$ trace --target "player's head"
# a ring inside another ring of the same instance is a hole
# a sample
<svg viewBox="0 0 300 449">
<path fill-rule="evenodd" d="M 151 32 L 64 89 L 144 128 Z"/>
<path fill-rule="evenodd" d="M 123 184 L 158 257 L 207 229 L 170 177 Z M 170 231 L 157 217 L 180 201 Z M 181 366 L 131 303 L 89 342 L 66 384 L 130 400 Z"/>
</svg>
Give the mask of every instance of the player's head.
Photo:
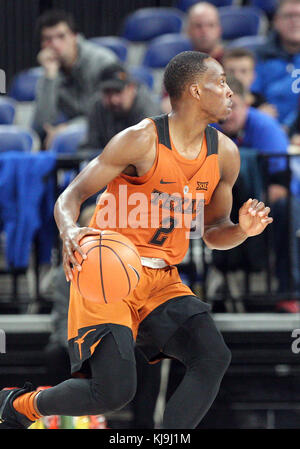
<svg viewBox="0 0 300 449">
<path fill-rule="evenodd" d="M 242 48 L 233 48 L 227 50 L 224 54 L 222 61 L 223 66 L 227 75 L 232 75 L 236 78 L 240 80 L 247 89 L 250 89 L 255 77 L 255 65 L 256 59 L 254 55 L 250 50 Z"/>
<path fill-rule="evenodd" d="M 116 116 L 123 116 L 131 109 L 137 94 L 137 87 L 135 83 L 131 78 L 130 75 L 123 65 L 117 63 L 113 63 L 102 71 L 99 82 L 100 82 L 100 87 L 102 94 L 102 99 L 104 106 L 112 112 Z"/>
<path fill-rule="evenodd" d="M 220 22 L 218 10 L 215 6 L 207 2 L 199 2 L 192 6 L 188 11 L 186 25 L 186 33 L 191 40 L 195 50 L 211 53 L 220 41 L 222 32 Z"/>
<path fill-rule="evenodd" d="M 192 108 L 201 114 L 203 119 L 210 123 L 226 119 L 230 113 L 231 100 L 232 92 L 226 82 L 226 76 L 222 67 L 215 59 L 211 58 L 208 54 L 194 51 L 187 51 L 178 54 L 169 62 L 165 70 L 164 77 L 164 82 L 165 88 L 170 98 L 171 105 L 174 111 L 178 110 L 187 101 L 192 114 Z"/>
<path fill-rule="evenodd" d="M 244 129 L 247 117 L 248 109 L 249 108 L 246 97 L 247 91 L 242 83 L 238 79 L 231 75 L 229 75 L 227 79 L 228 84 L 233 91 L 232 102 L 232 111 L 228 118 L 222 123 L 222 131 L 229 136 L 234 136 Z"/>
<path fill-rule="evenodd" d="M 58 59 L 62 64 L 70 62 L 76 53 L 77 41 L 77 29 L 73 17 L 68 13 L 62 10 L 49 10 L 42 14 L 37 21 L 36 31 L 40 41 L 41 48 L 51 48 L 55 53 Z"/>
<path fill-rule="evenodd" d="M 274 15 L 274 28 L 278 33 L 283 43 L 290 45 L 300 46 L 300 0 L 281 0 L 278 5 L 278 6 Z"/>
</svg>

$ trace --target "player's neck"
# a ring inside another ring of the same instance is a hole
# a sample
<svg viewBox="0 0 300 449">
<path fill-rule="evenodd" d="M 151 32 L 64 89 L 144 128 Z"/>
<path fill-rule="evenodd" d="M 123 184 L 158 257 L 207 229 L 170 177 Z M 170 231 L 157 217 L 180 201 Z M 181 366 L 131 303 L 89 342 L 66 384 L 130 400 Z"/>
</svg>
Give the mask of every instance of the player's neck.
<svg viewBox="0 0 300 449">
<path fill-rule="evenodd" d="M 201 148 L 203 140 L 205 127 L 207 127 L 200 122 L 196 121 L 192 121 L 188 116 L 183 118 L 175 114 L 173 116 L 172 113 L 169 117 L 170 136 L 175 147 L 178 152 L 184 157 L 190 159 L 194 159 L 198 156 L 199 152 L 199 148 Z"/>
<path fill-rule="evenodd" d="M 198 146 L 202 141 L 205 129 L 209 123 L 204 120 L 202 122 L 201 118 L 193 116 L 188 113 L 183 113 L 183 111 L 172 111 L 169 115 L 169 125 L 171 137 L 173 141 L 178 141 L 186 148 L 196 146 Z"/>
</svg>

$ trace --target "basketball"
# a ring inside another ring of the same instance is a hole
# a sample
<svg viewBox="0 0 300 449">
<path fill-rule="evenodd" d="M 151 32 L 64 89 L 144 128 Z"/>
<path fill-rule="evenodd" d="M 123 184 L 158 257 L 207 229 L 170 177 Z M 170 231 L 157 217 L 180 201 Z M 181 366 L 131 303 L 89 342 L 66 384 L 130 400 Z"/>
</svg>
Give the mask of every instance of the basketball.
<svg viewBox="0 0 300 449">
<path fill-rule="evenodd" d="M 128 238 L 121 234 L 110 230 L 104 230 L 98 235 L 88 235 L 83 237 L 79 243 L 87 258 L 83 259 L 75 250 L 75 256 L 81 265 L 81 272 L 73 268 L 73 284 L 80 294 L 86 299 L 93 302 L 103 304 L 113 303 L 121 300 L 125 298 L 134 290 L 138 283 L 142 272 L 142 267 L 140 257 L 137 248 Z"/>
</svg>

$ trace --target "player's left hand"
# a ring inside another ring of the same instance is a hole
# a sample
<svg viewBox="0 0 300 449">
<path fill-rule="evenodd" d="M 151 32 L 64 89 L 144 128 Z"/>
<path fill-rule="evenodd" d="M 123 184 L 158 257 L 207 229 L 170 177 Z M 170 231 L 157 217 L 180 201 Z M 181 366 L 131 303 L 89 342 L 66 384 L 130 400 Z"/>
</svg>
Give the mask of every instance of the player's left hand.
<svg viewBox="0 0 300 449">
<path fill-rule="evenodd" d="M 273 218 L 268 216 L 270 212 L 270 208 L 265 206 L 264 202 L 260 202 L 256 199 L 250 199 L 242 205 L 239 211 L 239 226 L 245 233 L 248 237 L 257 235 L 263 232 L 268 225 L 273 222 Z"/>
</svg>

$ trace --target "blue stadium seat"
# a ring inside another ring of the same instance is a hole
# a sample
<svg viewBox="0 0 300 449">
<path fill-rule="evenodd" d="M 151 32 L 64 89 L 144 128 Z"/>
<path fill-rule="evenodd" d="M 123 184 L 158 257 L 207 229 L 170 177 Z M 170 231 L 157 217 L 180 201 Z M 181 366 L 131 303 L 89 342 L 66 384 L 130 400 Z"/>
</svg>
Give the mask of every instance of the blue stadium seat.
<svg viewBox="0 0 300 449">
<path fill-rule="evenodd" d="M 244 48 L 249 50 L 255 53 L 257 49 L 263 45 L 267 42 L 267 37 L 263 35 L 259 35 L 255 36 L 246 36 L 236 39 L 235 39 L 227 44 L 226 48 Z"/>
<path fill-rule="evenodd" d="M 34 68 L 23 71 L 17 74 L 14 78 L 11 86 L 9 92 L 9 96 L 20 102 L 33 101 L 35 100 L 35 96 L 36 86 L 38 79 L 42 76 L 43 72 L 43 67 L 34 67 Z"/>
<path fill-rule="evenodd" d="M 89 39 L 89 41 L 97 45 L 106 47 L 113 51 L 118 57 L 121 61 L 125 62 L 127 57 L 128 49 L 128 42 L 126 39 L 116 36 L 104 36 L 102 37 L 94 37 Z"/>
<path fill-rule="evenodd" d="M 153 89 L 154 81 L 153 75 L 150 69 L 144 66 L 133 66 L 129 67 L 129 72 L 132 78 L 137 82 L 145 85 L 152 90 Z"/>
<path fill-rule="evenodd" d="M 201 0 L 178 0 L 176 4 L 175 5 L 176 7 L 184 12 L 185 12 L 192 6 L 200 1 Z M 216 6 L 217 7 L 231 6 L 234 2 L 236 0 L 206 0 L 210 3 Z"/>
<path fill-rule="evenodd" d="M 262 10 L 267 14 L 272 15 L 275 11 L 279 3 L 279 1 L 277 0 L 249 0 L 249 5 L 260 9 Z"/>
<path fill-rule="evenodd" d="M 131 42 L 143 42 L 151 40 L 154 38 L 163 34 L 172 33 L 179 33 L 182 28 L 184 14 L 176 8 L 151 7 L 153 8 L 141 8 L 130 14 L 125 19 L 121 36 Z"/>
<path fill-rule="evenodd" d="M 18 151 L 29 152 L 32 150 L 34 141 L 33 136 L 30 131 L 24 128 L 14 125 L 0 125 L 0 152 L 11 151 Z"/>
<path fill-rule="evenodd" d="M 53 140 L 50 150 L 56 153 L 75 153 L 79 145 L 83 140 L 86 136 L 87 128 L 85 124 L 75 124 L 69 126 L 63 131 L 56 136 Z"/>
<path fill-rule="evenodd" d="M 232 40 L 240 37 L 247 36 L 251 36 L 261 34 L 262 28 L 266 23 L 267 19 L 263 11 L 253 7 L 245 7 L 230 6 L 226 7 L 219 8 L 220 19 L 222 28 L 222 38 L 225 40 Z"/>
<path fill-rule="evenodd" d="M 9 97 L 5 97 L 1 96 L 0 99 L 0 125 L 9 125 L 13 124 L 15 115 L 16 108 L 15 101 Z"/>
<path fill-rule="evenodd" d="M 189 51 L 193 49 L 190 40 L 185 36 L 181 34 L 167 34 L 153 39 L 149 45 L 144 56 L 143 64 L 144 66 L 156 69 L 165 67 L 171 59 L 179 53 L 183 51 Z"/>
</svg>

